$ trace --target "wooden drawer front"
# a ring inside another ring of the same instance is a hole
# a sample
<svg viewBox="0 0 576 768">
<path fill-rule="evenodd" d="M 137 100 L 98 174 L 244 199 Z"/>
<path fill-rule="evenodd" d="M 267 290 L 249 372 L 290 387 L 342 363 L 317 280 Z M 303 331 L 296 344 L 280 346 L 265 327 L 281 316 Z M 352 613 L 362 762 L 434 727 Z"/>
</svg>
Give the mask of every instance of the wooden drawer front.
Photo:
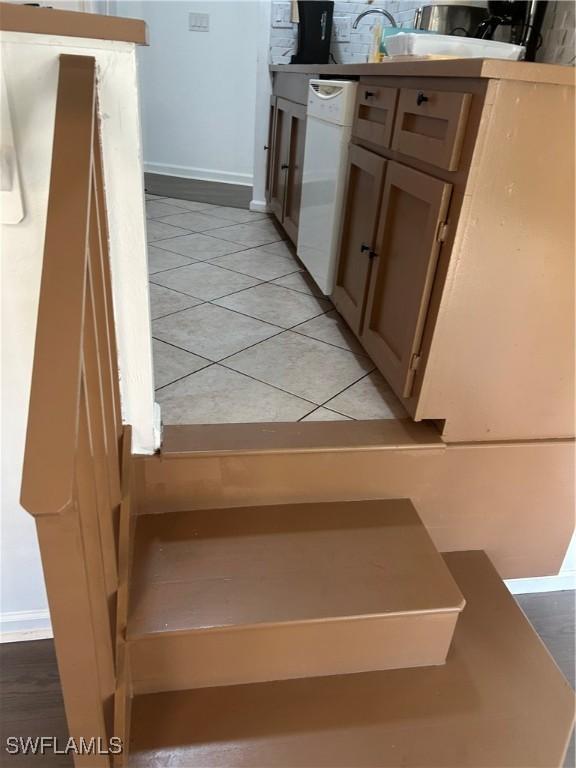
<svg viewBox="0 0 576 768">
<path fill-rule="evenodd" d="M 389 147 L 391 141 L 398 90 L 394 88 L 373 86 L 368 83 L 360 82 L 358 87 L 353 132 L 353 136 L 383 147 Z"/>
<path fill-rule="evenodd" d="M 422 90 L 412 89 L 401 89 L 396 116 L 392 146 L 394 150 L 448 170 L 457 170 L 472 94 L 428 90 L 424 87 Z"/>
</svg>

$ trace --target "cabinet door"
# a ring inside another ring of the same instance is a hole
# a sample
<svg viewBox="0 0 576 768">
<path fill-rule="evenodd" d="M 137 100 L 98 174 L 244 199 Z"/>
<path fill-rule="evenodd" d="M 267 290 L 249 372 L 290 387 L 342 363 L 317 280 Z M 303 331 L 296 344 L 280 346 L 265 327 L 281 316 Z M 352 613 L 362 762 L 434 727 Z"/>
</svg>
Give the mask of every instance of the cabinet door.
<svg viewBox="0 0 576 768">
<path fill-rule="evenodd" d="M 270 208 L 278 220 L 282 222 L 284 215 L 284 207 L 289 150 L 290 130 L 290 115 L 291 103 L 281 98 L 277 98 L 275 108 L 271 162 L 270 189 Z"/>
<path fill-rule="evenodd" d="M 438 255 L 441 245 L 452 186 L 442 181 L 394 162 L 389 162 L 382 197 L 382 208 L 375 255 L 373 259 L 362 340 L 366 349 L 389 383 L 400 397 L 410 397 L 414 375 L 418 364 L 420 346 Z"/>
<path fill-rule="evenodd" d="M 276 127 L 276 104 L 277 98 L 273 95 L 270 99 L 268 135 L 266 150 L 266 171 L 265 194 L 266 201 L 270 204 L 271 200 L 271 195 L 272 179 L 274 164 L 275 135 Z"/>
<path fill-rule="evenodd" d="M 289 126 L 288 130 L 289 136 L 287 162 L 288 167 L 286 180 L 284 213 L 282 222 L 286 232 L 294 244 L 297 244 L 302 186 L 306 125 L 306 106 L 292 103 L 289 110 Z"/>
<path fill-rule="evenodd" d="M 339 259 L 336 275 L 335 286 L 332 298 L 338 310 L 356 333 L 360 334 L 363 320 L 371 258 L 374 251 L 384 172 L 387 160 L 352 144 L 349 151 L 346 188 L 342 213 L 343 217 L 339 249 Z"/>
</svg>

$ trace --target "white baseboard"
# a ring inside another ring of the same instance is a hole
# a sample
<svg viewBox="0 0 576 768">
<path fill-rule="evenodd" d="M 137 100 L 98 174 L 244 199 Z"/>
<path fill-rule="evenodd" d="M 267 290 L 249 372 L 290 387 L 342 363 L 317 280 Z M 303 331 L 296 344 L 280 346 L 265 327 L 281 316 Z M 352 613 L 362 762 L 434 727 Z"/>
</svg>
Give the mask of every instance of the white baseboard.
<svg viewBox="0 0 576 768">
<path fill-rule="evenodd" d="M 46 608 L 45 610 L 35 611 L 7 612 L 0 614 L 0 643 L 7 643 L 28 640 L 34 640 L 51 638 L 53 635 L 49 612 Z"/>
<path fill-rule="evenodd" d="M 570 571 L 551 576 L 528 578 L 523 578 L 506 580 L 505 583 L 511 593 L 515 595 L 544 592 L 552 592 L 576 589 L 576 571 Z"/>
<path fill-rule="evenodd" d="M 252 174 L 247 174 L 235 173 L 212 169 L 199 168 L 176 165 L 168 165 L 152 162 L 144 162 L 144 168 L 145 172 L 203 181 L 208 181 L 246 186 L 252 186 L 253 180 Z"/>
<path fill-rule="evenodd" d="M 249 203 L 249 209 L 252 211 L 266 213 L 270 211 L 268 204 L 265 200 L 253 200 Z"/>
<path fill-rule="evenodd" d="M 155 449 L 158 450 L 160 449 L 162 442 L 162 432 L 163 428 L 162 426 L 161 407 L 158 402 L 154 402 L 154 437 Z"/>
</svg>

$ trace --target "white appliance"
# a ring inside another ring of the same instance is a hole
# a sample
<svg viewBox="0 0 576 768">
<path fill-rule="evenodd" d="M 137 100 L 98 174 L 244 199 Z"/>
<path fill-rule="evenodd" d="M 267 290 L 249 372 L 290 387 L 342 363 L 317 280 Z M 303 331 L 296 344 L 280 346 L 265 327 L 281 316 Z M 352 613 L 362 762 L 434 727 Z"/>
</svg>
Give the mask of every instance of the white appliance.
<svg viewBox="0 0 576 768">
<path fill-rule="evenodd" d="M 347 159 L 347 148 L 351 133 L 357 84 L 349 81 L 311 79 L 309 83 L 303 178 L 297 249 L 298 255 L 323 293 L 329 296 L 334 284 L 337 252 Z"/>
</svg>

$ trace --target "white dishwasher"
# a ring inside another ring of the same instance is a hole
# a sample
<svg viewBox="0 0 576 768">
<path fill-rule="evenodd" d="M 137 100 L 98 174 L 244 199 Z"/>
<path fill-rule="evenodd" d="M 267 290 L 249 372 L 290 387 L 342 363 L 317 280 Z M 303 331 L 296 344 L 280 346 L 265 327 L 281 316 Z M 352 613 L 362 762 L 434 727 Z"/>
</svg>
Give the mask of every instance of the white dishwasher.
<svg viewBox="0 0 576 768">
<path fill-rule="evenodd" d="M 309 83 L 302 190 L 297 249 L 298 255 L 323 293 L 327 295 L 331 294 L 334 284 L 341 213 L 344 191 L 348 144 L 351 134 L 357 83 L 348 81 L 311 79 Z"/>
</svg>

